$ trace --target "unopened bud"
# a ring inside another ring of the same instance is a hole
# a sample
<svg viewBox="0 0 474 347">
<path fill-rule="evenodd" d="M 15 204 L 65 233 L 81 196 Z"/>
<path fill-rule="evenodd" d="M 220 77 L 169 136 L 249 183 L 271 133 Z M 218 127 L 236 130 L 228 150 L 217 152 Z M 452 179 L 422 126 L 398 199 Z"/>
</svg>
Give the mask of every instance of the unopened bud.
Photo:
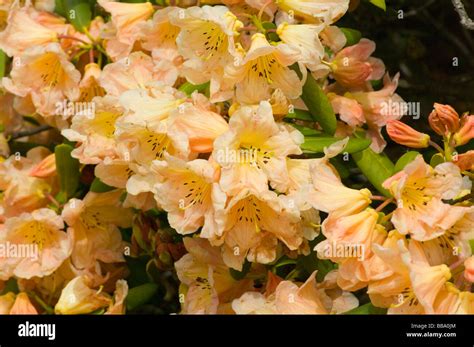
<svg viewBox="0 0 474 347">
<path fill-rule="evenodd" d="M 409 147 L 414 148 L 424 148 L 428 147 L 430 138 L 429 135 L 419 132 L 402 122 L 397 120 L 393 120 L 388 122 L 386 127 L 388 134 L 392 140 L 399 144 Z"/>
<path fill-rule="evenodd" d="M 461 124 L 459 130 L 455 133 L 454 137 L 455 145 L 458 146 L 464 145 L 474 138 L 474 115 L 464 115 L 461 120 Z"/>
<path fill-rule="evenodd" d="M 456 132 L 459 128 L 460 119 L 458 114 L 451 106 L 435 103 L 434 105 L 434 109 L 429 116 L 429 123 L 431 127 L 434 131 L 440 135 L 445 136 L 451 133 Z"/>
<path fill-rule="evenodd" d="M 453 160 L 454 164 L 458 166 L 459 167 L 461 171 L 465 171 L 474 170 L 474 150 L 471 150 L 465 153 L 459 154 L 456 156 L 456 160 Z"/>
<path fill-rule="evenodd" d="M 43 160 L 34 167 L 31 170 L 29 174 L 30 176 L 40 178 L 45 178 L 50 177 L 56 174 L 56 167 L 55 154 L 53 153 L 44 158 Z"/>
<path fill-rule="evenodd" d="M 464 276 L 466 280 L 472 283 L 474 283 L 474 256 L 470 256 L 472 257 L 467 258 L 464 263 L 465 268 L 464 272 Z"/>
</svg>

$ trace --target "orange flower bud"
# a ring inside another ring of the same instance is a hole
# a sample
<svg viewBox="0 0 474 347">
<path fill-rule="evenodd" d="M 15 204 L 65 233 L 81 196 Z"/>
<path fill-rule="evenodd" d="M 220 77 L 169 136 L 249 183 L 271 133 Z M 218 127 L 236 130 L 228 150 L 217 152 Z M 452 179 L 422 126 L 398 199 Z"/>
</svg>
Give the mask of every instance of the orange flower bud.
<svg viewBox="0 0 474 347">
<path fill-rule="evenodd" d="M 471 150 L 467 152 L 462 154 L 458 154 L 455 161 L 454 162 L 462 171 L 469 170 L 474 170 L 474 150 Z"/>
<path fill-rule="evenodd" d="M 429 123 L 432 129 L 437 133 L 444 136 L 456 132 L 459 128 L 459 123 L 460 121 L 458 113 L 450 106 L 436 103 L 434 105 L 434 109 L 429 116 Z"/>
<path fill-rule="evenodd" d="M 28 176 L 40 178 L 45 178 L 53 176 L 56 174 L 56 169 L 55 154 L 53 153 L 44 158 L 42 161 L 32 168 Z"/>
<path fill-rule="evenodd" d="M 465 260 L 464 265 L 465 267 L 464 276 L 466 280 L 472 283 L 474 283 L 474 256 L 471 256 Z"/>
<path fill-rule="evenodd" d="M 474 115 L 464 115 L 461 120 L 461 125 L 459 129 L 454 136 L 455 146 L 459 146 L 463 145 L 467 143 L 473 138 L 474 138 Z"/>
<path fill-rule="evenodd" d="M 393 120 L 388 122 L 386 127 L 388 134 L 392 140 L 402 145 L 413 148 L 424 148 L 428 147 L 430 138 L 429 135 L 419 132 L 407 125 L 400 121 L 396 120 Z"/>
</svg>

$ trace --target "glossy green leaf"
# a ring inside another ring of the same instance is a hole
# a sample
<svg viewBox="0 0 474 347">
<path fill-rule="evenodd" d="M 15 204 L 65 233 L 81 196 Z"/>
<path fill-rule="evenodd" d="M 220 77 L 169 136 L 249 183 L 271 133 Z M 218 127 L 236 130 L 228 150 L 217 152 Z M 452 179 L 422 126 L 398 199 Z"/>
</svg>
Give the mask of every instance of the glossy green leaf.
<svg viewBox="0 0 474 347">
<path fill-rule="evenodd" d="M 97 177 L 93 180 L 93 181 L 90 187 L 90 191 L 98 193 L 102 193 L 110 191 L 116 189 L 115 187 L 112 187 L 104 183 Z"/>
<path fill-rule="evenodd" d="M 179 90 L 187 94 L 187 95 L 191 95 L 194 91 L 203 92 L 209 87 L 209 82 L 203 83 L 204 84 L 195 85 L 188 82 L 184 82 L 179 88 Z"/>
<path fill-rule="evenodd" d="M 76 30 L 83 32 L 85 28 L 89 27 L 92 17 L 92 13 L 90 5 L 87 0 L 63 0 L 63 8 L 66 14 L 66 16 L 70 23 L 74 26 Z"/>
<path fill-rule="evenodd" d="M 370 4 L 371 3 L 377 7 L 381 8 L 382 10 L 386 11 L 386 4 L 385 0 L 370 0 Z"/>
<path fill-rule="evenodd" d="M 314 120 L 310 112 L 305 110 L 295 109 L 294 110 L 294 111 L 286 115 L 285 118 L 292 119 L 307 121 L 314 121 Z"/>
<path fill-rule="evenodd" d="M 147 283 L 130 289 L 127 297 L 126 302 L 127 310 L 133 310 L 147 303 L 154 296 L 158 289 L 158 285 L 153 283 Z"/>
<path fill-rule="evenodd" d="M 360 40 L 362 36 L 361 32 L 357 30 L 349 28 L 340 28 L 340 29 L 345 36 L 346 38 L 346 46 L 351 46 L 357 44 Z"/>
<path fill-rule="evenodd" d="M 291 125 L 299 131 L 305 136 L 320 136 L 324 134 L 321 131 L 307 127 L 301 125 L 295 124 L 292 123 Z"/>
<path fill-rule="evenodd" d="M 55 156 L 57 172 L 59 177 L 61 192 L 65 195 L 66 199 L 72 197 L 76 192 L 79 185 L 79 179 L 80 175 L 79 168 L 79 161 L 71 156 L 71 154 L 73 147 L 67 144 L 61 144 L 55 147 Z"/>
<path fill-rule="evenodd" d="M 354 315 L 385 315 L 387 311 L 387 309 L 373 306 L 371 303 L 366 303 L 368 304 L 362 305 L 350 311 L 345 313 L 345 314 Z"/>
<path fill-rule="evenodd" d="M 303 92 L 301 97 L 315 121 L 319 123 L 326 133 L 333 135 L 336 129 L 337 123 L 336 117 L 331 105 L 326 95 L 311 74 L 308 74 L 306 82 L 303 88 Z"/>
<path fill-rule="evenodd" d="M 6 66 L 8 58 L 6 54 L 1 49 L 0 51 L 0 78 L 4 77 L 6 72 Z"/>
<path fill-rule="evenodd" d="M 388 178 L 393 175 L 395 169 L 394 165 L 388 157 L 384 154 L 377 154 L 370 148 L 365 149 L 365 150 L 352 154 L 352 156 L 357 165 L 362 172 L 377 190 L 381 193 L 386 196 L 392 196 L 385 188 L 383 188 L 382 183 Z"/>
<path fill-rule="evenodd" d="M 322 153 L 324 152 L 324 148 L 329 146 L 334 143 L 341 140 L 341 139 L 330 137 L 305 137 L 305 142 L 301 146 L 302 150 L 307 152 Z M 365 139 L 351 138 L 343 152 L 352 153 L 361 151 L 369 147 L 371 143 L 370 139 Z"/>
<path fill-rule="evenodd" d="M 408 151 L 399 158 L 395 165 L 394 173 L 398 172 L 404 169 L 406 165 L 407 165 L 415 159 L 420 153 L 416 151 Z"/>
</svg>

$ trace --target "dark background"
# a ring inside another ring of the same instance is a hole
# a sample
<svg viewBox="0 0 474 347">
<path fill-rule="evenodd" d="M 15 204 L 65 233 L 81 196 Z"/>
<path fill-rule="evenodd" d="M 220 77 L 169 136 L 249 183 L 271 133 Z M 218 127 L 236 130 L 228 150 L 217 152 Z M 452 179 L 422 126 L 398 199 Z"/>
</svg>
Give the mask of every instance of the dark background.
<svg viewBox="0 0 474 347">
<path fill-rule="evenodd" d="M 467 111 L 474 113 L 474 30 L 467 30 L 460 24 L 460 20 L 451 0 L 387 0 L 387 13 L 366 1 L 362 0 L 357 8 L 343 17 L 337 24 L 339 26 L 353 28 L 361 31 L 363 36 L 376 42 L 377 48 L 373 55 L 383 60 L 392 77 L 396 72 L 401 72 L 401 79 L 397 93 L 409 102 L 420 102 L 422 119 L 430 113 L 434 102 L 451 104 L 461 114 Z M 467 12 L 474 20 L 474 0 L 463 0 Z M 418 128 L 428 126 L 426 121 L 415 122 Z M 458 66 L 453 66 L 453 57 L 458 57 Z M 403 19 L 398 18 L 399 10 L 403 10 Z"/>
</svg>

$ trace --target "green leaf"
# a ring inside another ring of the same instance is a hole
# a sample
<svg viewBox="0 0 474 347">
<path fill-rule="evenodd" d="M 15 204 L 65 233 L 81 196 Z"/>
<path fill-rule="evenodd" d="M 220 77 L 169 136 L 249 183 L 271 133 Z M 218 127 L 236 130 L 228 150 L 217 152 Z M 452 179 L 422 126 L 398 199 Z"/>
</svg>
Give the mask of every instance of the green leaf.
<svg viewBox="0 0 474 347">
<path fill-rule="evenodd" d="M 300 146 L 303 151 L 318 153 L 323 153 L 325 148 L 336 142 L 342 140 L 337 138 L 331 137 L 305 137 L 305 142 Z M 350 138 L 344 152 L 353 153 L 361 151 L 369 147 L 372 141 L 368 139 L 356 138 Z"/>
<path fill-rule="evenodd" d="M 377 7 L 381 8 L 382 10 L 386 11 L 386 5 L 385 0 L 370 0 L 370 4 L 371 3 Z"/>
<path fill-rule="evenodd" d="M 294 109 L 294 111 L 286 115 L 285 118 L 292 119 L 307 121 L 314 121 L 314 120 L 310 112 L 308 111 L 298 109 Z"/>
<path fill-rule="evenodd" d="M 379 154 L 375 153 L 372 149 L 368 148 L 364 150 L 353 154 L 352 156 L 357 165 L 362 172 L 377 190 L 384 195 L 389 197 L 391 195 L 387 189 L 383 188 L 382 183 L 388 178 L 393 175 L 394 171 L 394 165 L 388 157 L 384 154 Z"/>
<path fill-rule="evenodd" d="M 72 23 L 76 30 L 84 32 L 84 28 L 88 28 L 92 18 L 92 14 L 90 5 L 87 0 L 63 0 L 63 8 L 66 13 L 66 16 L 70 23 Z"/>
<path fill-rule="evenodd" d="M 126 299 L 127 310 L 131 311 L 147 303 L 154 296 L 158 289 L 158 285 L 153 283 L 147 283 L 130 289 Z"/>
<path fill-rule="evenodd" d="M 430 164 L 433 168 L 440 164 L 444 163 L 445 161 L 445 160 L 444 156 L 440 153 L 437 153 L 433 155 L 430 160 Z"/>
<path fill-rule="evenodd" d="M 336 117 L 331 105 L 326 95 L 311 74 L 308 74 L 306 82 L 303 88 L 303 92 L 301 97 L 315 121 L 319 123 L 326 133 L 333 135 L 336 129 L 337 123 Z"/>
<path fill-rule="evenodd" d="M 6 72 L 6 66 L 8 58 L 6 54 L 1 49 L 0 51 L 0 78 L 4 77 Z"/>
<path fill-rule="evenodd" d="M 300 125 L 292 123 L 290 124 L 299 131 L 305 136 L 320 136 L 325 133 L 322 133 L 321 131 L 307 127 Z"/>
<path fill-rule="evenodd" d="M 71 154 L 73 147 L 67 144 L 61 144 L 55 147 L 55 156 L 57 172 L 59 177 L 61 192 L 65 195 L 66 199 L 74 196 L 79 185 L 79 179 L 80 175 L 79 168 L 79 161 L 71 156 Z"/>
<path fill-rule="evenodd" d="M 112 187 L 104 183 L 97 177 L 93 180 L 93 181 L 90 187 L 90 191 L 98 193 L 102 193 L 110 191 L 116 189 L 115 187 Z"/>
<path fill-rule="evenodd" d="M 308 274 L 314 273 L 312 272 L 318 271 L 316 276 L 317 282 L 323 282 L 324 278 L 328 273 L 336 268 L 336 264 L 331 261 L 327 259 L 318 259 L 315 253 L 312 253 L 307 256 L 304 256 L 299 259 L 299 263 Z"/>
<path fill-rule="evenodd" d="M 395 173 L 396 173 L 403 170 L 405 166 L 412 162 L 420 153 L 416 151 L 408 151 L 399 158 L 395 165 L 394 172 Z"/>
<path fill-rule="evenodd" d="M 191 95 L 194 91 L 203 92 L 209 87 L 210 83 L 208 82 L 202 84 L 196 85 L 192 84 L 188 82 L 184 82 L 179 88 L 179 90 L 187 94 L 187 95 Z"/>
<path fill-rule="evenodd" d="M 342 179 L 347 179 L 350 175 L 350 171 L 347 167 L 345 162 L 343 161 L 341 157 L 332 157 L 334 158 L 330 158 L 330 163 L 335 167 L 339 174 Z"/>
<path fill-rule="evenodd" d="M 366 304 L 358 307 L 352 310 L 345 313 L 345 314 L 354 315 L 385 315 L 387 311 L 387 309 L 373 306 L 371 302 Z"/>
<path fill-rule="evenodd" d="M 357 30 L 349 28 L 340 28 L 341 32 L 342 31 L 346 38 L 346 46 L 351 46 L 357 44 L 360 40 L 362 36 L 361 32 Z"/>
<path fill-rule="evenodd" d="M 64 1 L 62 0 L 55 0 L 55 7 L 54 12 L 58 14 L 63 17 L 67 17 L 66 12 L 64 8 Z"/>
</svg>

